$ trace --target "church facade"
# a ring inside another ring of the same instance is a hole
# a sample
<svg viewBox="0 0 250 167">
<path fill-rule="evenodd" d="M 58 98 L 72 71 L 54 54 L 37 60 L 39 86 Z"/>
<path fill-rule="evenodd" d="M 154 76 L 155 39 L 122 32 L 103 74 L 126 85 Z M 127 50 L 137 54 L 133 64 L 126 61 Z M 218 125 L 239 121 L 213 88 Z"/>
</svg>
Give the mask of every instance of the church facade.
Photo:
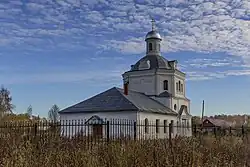
<svg viewBox="0 0 250 167">
<path fill-rule="evenodd" d="M 170 132 L 172 135 L 192 136 L 190 105 L 190 101 L 186 96 L 186 88 L 185 79 L 186 75 L 178 69 L 178 60 L 173 60 L 169 61 L 161 55 L 161 48 L 162 38 L 155 28 L 153 23 L 151 32 L 148 32 L 145 38 L 146 46 L 146 55 L 133 65 L 132 64 L 130 70 L 122 74 L 123 80 L 123 89 L 114 87 L 81 102 L 64 109 L 59 112 L 61 121 L 84 120 L 84 124 L 91 124 L 92 128 L 88 129 L 83 127 L 80 129 L 82 133 L 100 133 L 105 136 L 106 130 L 105 131 L 106 121 L 111 122 L 115 119 L 131 122 L 136 122 L 141 125 L 136 130 L 138 135 L 145 137 L 155 135 L 160 138 L 167 138 Z M 114 136 L 125 135 L 131 135 L 131 133 L 135 133 L 133 126 L 130 126 L 128 131 L 125 127 L 119 127 L 114 124 L 111 124 L 111 131 L 118 134 L 109 134 Z M 171 132 L 168 127 L 170 123 L 173 127 Z M 75 130 L 70 133 L 75 134 L 80 130 L 79 129 Z M 151 130 L 147 130 L 147 126 L 150 126 L 152 123 Z"/>
</svg>

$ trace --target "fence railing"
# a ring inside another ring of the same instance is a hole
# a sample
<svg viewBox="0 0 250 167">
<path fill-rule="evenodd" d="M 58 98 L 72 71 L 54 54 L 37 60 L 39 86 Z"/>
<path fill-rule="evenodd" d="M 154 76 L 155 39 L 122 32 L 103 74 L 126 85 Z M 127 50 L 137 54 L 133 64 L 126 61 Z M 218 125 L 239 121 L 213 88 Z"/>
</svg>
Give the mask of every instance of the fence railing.
<svg viewBox="0 0 250 167">
<path fill-rule="evenodd" d="M 128 140 L 134 140 L 157 139 L 169 139 L 173 138 L 177 136 L 195 137 L 201 134 L 205 135 L 220 136 L 230 135 L 241 136 L 247 136 L 248 132 L 250 132 L 250 128 L 245 126 L 237 127 L 229 127 L 225 128 L 215 127 L 202 127 L 195 125 L 191 126 L 169 123 L 171 124 L 162 124 L 154 122 L 150 122 L 146 123 L 143 121 L 119 120 L 112 120 L 100 122 L 88 122 L 87 124 L 85 120 L 75 120 L 73 121 L 68 121 L 52 122 L 48 121 L 38 122 L 27 122 L 23 121 L 15 122 L 8 122 L 0 123 L 0 138 L 12 135 L 18 135 L 24 138 L 30 139 L 35 137 L 42 140 L 56 137 L 74 139 L 88 139 L 88 141 L 101 141 L 108 142 L 112 140 L 119 140 L 123 141 Z"/>
</svg>

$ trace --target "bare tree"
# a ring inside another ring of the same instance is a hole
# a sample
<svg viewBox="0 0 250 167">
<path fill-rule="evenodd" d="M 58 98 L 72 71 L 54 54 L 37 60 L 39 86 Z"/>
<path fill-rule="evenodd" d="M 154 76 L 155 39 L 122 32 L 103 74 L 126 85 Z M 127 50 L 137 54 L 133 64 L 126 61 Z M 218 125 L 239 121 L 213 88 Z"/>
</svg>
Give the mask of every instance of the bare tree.
<svg viewBox="0 0 250 167">
<path fill-rule="evenodd" d="M 12 97 L 10 95 L 10 91 L 2 86 L 1 85 L 0 94 L 0 116 L 1 118 L 6 114 L 14 113 L 11 111 L 14 109 L 14 105 L 12 103 Z"/>
<path fill-rule="evenodd" d="M 48 116 L 50 121 L 54 122 L 54 123 L 58 121 L 59 117 L 59 113 L 58 113 L 60 110 L 58 106 L 57 105 L 53 105 L 51 109 L 49 111 Z"/>
</svg>

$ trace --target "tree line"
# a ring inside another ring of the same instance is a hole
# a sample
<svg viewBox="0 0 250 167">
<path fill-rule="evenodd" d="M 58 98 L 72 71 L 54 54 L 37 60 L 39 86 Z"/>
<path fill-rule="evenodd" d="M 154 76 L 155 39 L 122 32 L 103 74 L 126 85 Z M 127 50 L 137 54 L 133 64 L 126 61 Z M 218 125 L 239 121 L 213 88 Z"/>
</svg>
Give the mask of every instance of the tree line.
<svg viewBox="0 0 250 167">
<path fill-rule="evenodd" d="M 16 114 L 12 111 L 15 109 L 15 105 L 13 104 L 12 103 L 12 97 L 9 90 L 3 86 L 1 86 L 0 91 L 0 120 L 5 122 L 6 121 L 17 121 L 36 120 L 49 120 L 55 122 L 57 122 L 59 119 L 59 114 L 60 108 L 55 104 L 49 109 L 47 118 L 41 118 L 38 116 L 34 116 L 33 113 L 33 109 L 31 105 L 30 105 L 24 113 L 18 114 Z"/>
</svg>

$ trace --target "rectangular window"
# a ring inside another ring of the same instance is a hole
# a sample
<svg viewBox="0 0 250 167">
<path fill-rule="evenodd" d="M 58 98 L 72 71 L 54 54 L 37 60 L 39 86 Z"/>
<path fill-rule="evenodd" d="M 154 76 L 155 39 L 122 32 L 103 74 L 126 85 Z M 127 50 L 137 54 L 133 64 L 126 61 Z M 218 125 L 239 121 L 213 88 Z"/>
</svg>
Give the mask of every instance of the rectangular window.
<svg viewBox="0 0 250 167">
<path fill-rule="evenodd" d="M 172 133 L 173 133 L 174 121 L 175 120 L 171 120 L 171 130 L 170 128 L 171 132 Z"/>
<path fill-rule="evenodd" d="M 158 119 L 156 119 L 156 133 L 159 133 L 159 124 L 160 120 Z"/>
<path fill-rule="evenodd" d="M 167 120 L 164 120 L 164 133 L 167 133 L 168 124 Z"/>
<path fill-rule="evenodd" d="M 178 81 L 176 84 L 176 89 L 178 93 L 178 88 L 179 90 L 178 85 Z"/>
<path fill-rule="evenodd" d="M 164 90 L 168 90 L 168 80 L 165 80 L 163 84 L 164 84 Z"/>
</svg>

